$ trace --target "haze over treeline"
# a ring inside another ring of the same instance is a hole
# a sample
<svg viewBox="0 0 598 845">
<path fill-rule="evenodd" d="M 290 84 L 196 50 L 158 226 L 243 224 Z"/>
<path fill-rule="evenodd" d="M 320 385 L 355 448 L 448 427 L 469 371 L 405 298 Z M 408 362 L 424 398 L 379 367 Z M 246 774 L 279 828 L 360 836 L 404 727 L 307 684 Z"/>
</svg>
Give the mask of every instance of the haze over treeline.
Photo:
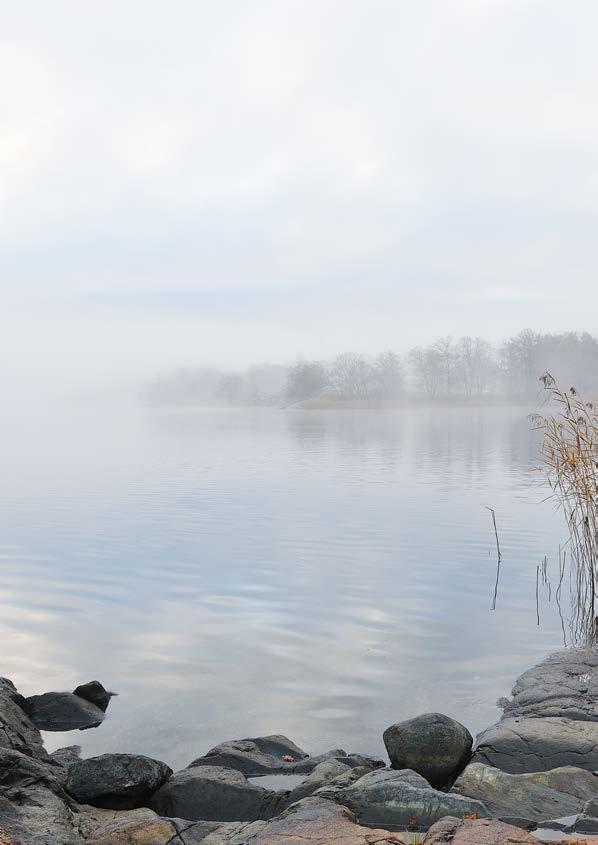
<svg viewBox="0 0 598 845">
<path fill-rule="evenodd" d="M 527 399 L 537 395 L 541 374 L 548 370 L 566 387 L 574 386 L 578 391 L 591 392 L 598 388 L 598 339 L 589 333 L 541 334 L 527 328 L 497 346 L 480 337 L 446 335 L 426 345 L 418 345 L 401 355 L 389 349 L 372 356 L 349 350 L 330 360 L 301 359 L 287 365 L 266 363 L 249 365 L 243 370 L 231 371 L 213 366 L 199 366 L 176 370 L 159 377 L 147 387 L 144 397 L 150 404 L 211 404 L 246 405 L 292 404 L 309 400 L 352 401 L 397 401 L 418 396 L 434 400 L 464 398 L 503 397 L 509 399 Z"/>
</svg>

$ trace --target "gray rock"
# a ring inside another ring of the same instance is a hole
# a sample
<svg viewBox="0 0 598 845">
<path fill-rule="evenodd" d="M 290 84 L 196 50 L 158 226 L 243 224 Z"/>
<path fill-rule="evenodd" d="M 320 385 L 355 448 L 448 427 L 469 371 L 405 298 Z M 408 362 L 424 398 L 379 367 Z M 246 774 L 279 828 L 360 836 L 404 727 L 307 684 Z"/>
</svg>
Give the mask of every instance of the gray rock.
<svg viewBox="0 0 598 845">
<path fill-rule="evenodd" d="M 544 771 L 563 766 L 573 766 L 591 770 L 598 770 L 598 649 L 566 649 L 552 655 L 540 664 L 522 674 L 513 688 L 511 700 L 506 702 L 503 715 L 499 722 L 479 735 L 473 759 L 512 773 Z"/>
<path fill-rule="evenodd" d="M 177 772 L 152 796 L 149 806 L 162 816 L 179 817 L 190 820 L 221 821 L 251 821 L 270 818 L 285 807 L 289 792 L 275 793 L 248 782 L 244 775 L 236 770 L 222 767 L 197 766 Z"/>
<path fill-rule="evenodd" d="M 383 738 L 393 769 L 410 769 L 422 775 L 433 787 L 441 789 L 448 788 L 470 760 L 473 739 L 468 730 L 460 723 L 442 714 L 430 713 L 392 725 L 384 731 Z"/>
<path fill-rule="evenodd" d="M 362 824 L 377 827 L 391 826 L 399 830 L 413 825 L 425 829 L 444 816 L 455 816 L 462 818 L 467 815 L 475 814 L 480 817 L 488 817 L 489 813 L 483 803 L 477 800 L 436 790 L 420 775 L 413 771 L 385 769 L 375 771 L 365 775 L 353 784 L 345 788 L 323 787 L 316 793 L 317 797 L 336 801 L 352 810 Z"/>
<path fill-rule="evenodd" d="M 479 735 L 473 760 L 513 773 L 538 772 L 560 767 L 572 766 L 594 771 L 598 769 L 598 723 L 556 717 L 536 718 L 521 717 L 504 719 Z"/>
<path fill-rule="evenodd" d="M 376 831 L 360 826 L 347 808 L 312 796 L 299 802 L 273 820 L 248 823 L 236 823 L 222 825 L 201 839 L 183 839 L 184 845 L 195 845 L 198 841 L 204 845 L 286 845 L 297 842 L 303 845 L 359 845 L 383 845 L 403 842 L 402 838 L 383 830 Z M 184 835 L 193 833 L 193 828 L 186 828 Z"/>
<path fill-rule="evenodd" d="M 105 754 L 76 762 L 69 767 L 65 787 L 66 791 L 79 803 L 113 809 L 130 809 L 144 805 L 153 793 L 161 787 L 173 771 L 164 763 L 141 755 L 125 754 Z"/>
<path fill-rule="evenodd" d="M 541 663 L 525 672 L 518 678 L 512 691 L 512 699 L 505 707 L 504 718 L 524 717 L 560 717 L 584 721 L 598 721 L 598 649 L 591 648 L 583 649 L 568 648 L 552 654 Z"/>
<path fill-rule="evenodd" d="M 116 696 L 118 693 L 107 691 L 99 681 L 95 680 L 78 686 L 73 692 L 73 694 L 94 704 L 101 710 L 105 712 L 112 697 Z"/>
<path fill-rule="evenodd" d="M 122 842 L 131 845 L 131 839 L 120 840 L 121 832 L 144 831 L 150 830 L 154 834 L 156 827 L 173 837 L 176 833 L 174 826 L 167 823 L 148 808 L 139 808 L 131 810 L 115 810 L 99 808 L 87 805 L 78 805 L 74 822 L 80 835 L 85 842 L 106 839 L 113 845 Z M 178 845 L 175 840 L 171 845 Z"/>
<path fill-rule="evenodd" d="M 12 836 L 16 842 L 31 845 L 47 845 L 51 843 L 70 845 L 81 842 L 68 797 L 64 794 L 59 779 L 55 777 L 52 765 L 12 749 L 0 749 L 0 828 Z"/>
<path fill-rule="evenodd" d="M 588 834 L 598 833 L 598 800 L 594 798 L 586 802 L 582 809 L 582 811 L 572 825 L 565 829 L 569 832 Z"/>
<path fill-rule="evenodd" d="M 48 755 L 44 749 L 40 732 L 32 722 L 23 708 L 25 700 L 17 691 L 13 683 L 5 678 L 0 678 L 0 749 L 13 749 L 39 759 L 47 759 Z"/>
<path fill-rule="evenodd" d="M 321 763 L 311 772 L 301 784 L 293 789 L 289 796 L 288 801 L 289 805 L 313 794 L 317 790 L 326 784 L 334 780 L 340 775 L 353 772 L 356 770 L 336 759 L 332 759 Z"/>
<path fill-rule="evenodd" d="M 57 749 L 49 755 L 51 761 L 56 763 L 67 770 L 70 765 L 81 760 L 81 746 L 77 745 L 72 745 Z"/>
<path fill-rule="evenodd" d="M 322 762 L 337 759 L 352 767 L 365 765 L 371 768 L 384 767 L 383 762 L 358 754 L 348 755 L 343 749 L 335 749 L 316 756 L 310 756 L 289 739 L 281 735 L 274 735 L 248 739 L 227 741 L 210 750 L 207 754 L 195 759 L 189 764 L 188 768 L 204 766 L 230 768 L 241 772 L 249 777 L 271 774 L 309 774 Z"/>
<path fill-rule="evenodd" d="M 213 748 L 205 755 L 194 760 L 189 764 L 188 768 L 200 766 L 225 767 L 237 770 L 249 776 L 279 772 L 286 769 L 291 770 L 291 763 L 308 758 L 307 754 L 286 737 L 279 735 L 266 736 L 248 739 L 227 741 Z M 290 762 L 282 758 L 286 757 L 291 758 Z"/>
<path fill-rule="evenodd" d="M 503 820 L 515 818 L 536 822 L 579 813 L 587 800 L 598 797 L 598 779 L 589 771 L 573 767 L 563 767 L 544 772 L 512 774 L 478 763 L 471 763 L 453 785 L 451 792 L 481 801 L 492 816 Z"/>
<path fill-rule="evenodd" d="M 92 702 L 68 692 L 50 692 L 39 695 L 31 696 L 25 700 L 28 714 L 36 729 L 48 731 L 66 731 L 78 729 L 82 730 L 99 726 L 105 718 L 104 712 Z"/>
</svg>

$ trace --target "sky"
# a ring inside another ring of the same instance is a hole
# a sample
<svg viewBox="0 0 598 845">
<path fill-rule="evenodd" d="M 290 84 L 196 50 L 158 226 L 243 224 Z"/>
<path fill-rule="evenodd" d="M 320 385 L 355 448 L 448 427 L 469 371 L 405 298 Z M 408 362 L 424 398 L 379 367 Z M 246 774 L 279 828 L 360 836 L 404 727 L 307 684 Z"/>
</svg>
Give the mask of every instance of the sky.
<svg viewBox="0 0 598 845">
<path fill-rule="evenodd" d="M 214 363 L 233 368 L 257 361 L 285 362 L 300 357 L 327 358 L 348 349 L 371 354 L 390 347 L 400 352 L 441 335 L 481 334 L 496 342 L 529 325 L 541 331 L 597 330 L 598 288 L 594 281 L 598 187 L 598 51 L 598 5 L 592 0 L 450 0 L 218 0 L 85 0 L 0 0 L 0 349 L 5 385 L 143 377 L 175 367 Z"/>
</svg>

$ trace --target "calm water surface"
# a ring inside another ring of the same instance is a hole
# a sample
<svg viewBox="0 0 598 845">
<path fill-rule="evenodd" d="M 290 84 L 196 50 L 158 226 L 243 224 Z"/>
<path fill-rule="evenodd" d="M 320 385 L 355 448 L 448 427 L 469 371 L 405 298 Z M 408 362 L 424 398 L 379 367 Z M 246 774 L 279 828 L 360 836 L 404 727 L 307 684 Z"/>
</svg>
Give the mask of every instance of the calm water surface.
<svg viewBox="0 0 598 845">
<path fill-rule="evenodd" d="M 46 735 L 48 748 L 81 741 L 85 754 L 124 750 L 158 756 L 177 768 L 221 740 L 281 731 L 313 753 L 333 747 L 382 755 L 382 730 L 392 722 L 436 709 L 462 720 L 474 734 L 497 718 L 496 697 L 507 694 L 517 674 L 563 642 L 556 605 L 542 596 L 540 626 L 536 625 L 535 568 L 547 554 L 553 579 L 562 527 L 530 467 L 537 459 L 537 443 L 522 408 L 395 412 L 209 411 L 97 410 L 5 415 L 0 425 L 3 470 L 0 545 L 0 673 L 12 678 L 24 694 L 66 688 L 96 677 L 118 693 L 100 730 Z M 503 557 L 497 608 L 491 611 L 496 572 L 494 537 L 487 505 L 496 509 Z"/>
</svg>

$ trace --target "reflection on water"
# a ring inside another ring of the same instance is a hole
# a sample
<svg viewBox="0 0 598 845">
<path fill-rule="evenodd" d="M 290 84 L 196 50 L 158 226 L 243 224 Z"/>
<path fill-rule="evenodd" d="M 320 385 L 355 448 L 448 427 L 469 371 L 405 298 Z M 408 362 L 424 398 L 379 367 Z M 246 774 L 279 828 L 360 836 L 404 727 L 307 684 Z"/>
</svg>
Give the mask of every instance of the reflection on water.
<svg viewBox="0 0 598 845">
<path fill-rule="evenodd" d="M 284 732 L 312 752 L 338 747 L 382 755 L 382 730 L 391 722 L 436 709 L 461 719 L 474 733 L 497 718 L 496 699 L 508 692 L 516 675 L 563 641 L 556 601 L 542 603 L 540 627 L 536 623 L 535 570 L 546 554 L 557 573 L 560 526 L 529 468 L 536 460 L 536 443 L 523 409 L 495 409 L 380 412 L 210 411 L 46 414 L 41 427 L 38 419 L 2 420 L 3 462 L 0 565 L 2 673 L 13 678 L 25 694 L 74 686 L 95 677 L 120 693 L 100 730 L 48 737 L 48 747 L 81 740 L 86 754 L 120 749 L 147 753 L 179 767 L 223 739 Z M 496 611 L 491 611 L 496 577 L 496 544 L 488 506 L 496 509 L 502 558 Z"/>
</svg>

